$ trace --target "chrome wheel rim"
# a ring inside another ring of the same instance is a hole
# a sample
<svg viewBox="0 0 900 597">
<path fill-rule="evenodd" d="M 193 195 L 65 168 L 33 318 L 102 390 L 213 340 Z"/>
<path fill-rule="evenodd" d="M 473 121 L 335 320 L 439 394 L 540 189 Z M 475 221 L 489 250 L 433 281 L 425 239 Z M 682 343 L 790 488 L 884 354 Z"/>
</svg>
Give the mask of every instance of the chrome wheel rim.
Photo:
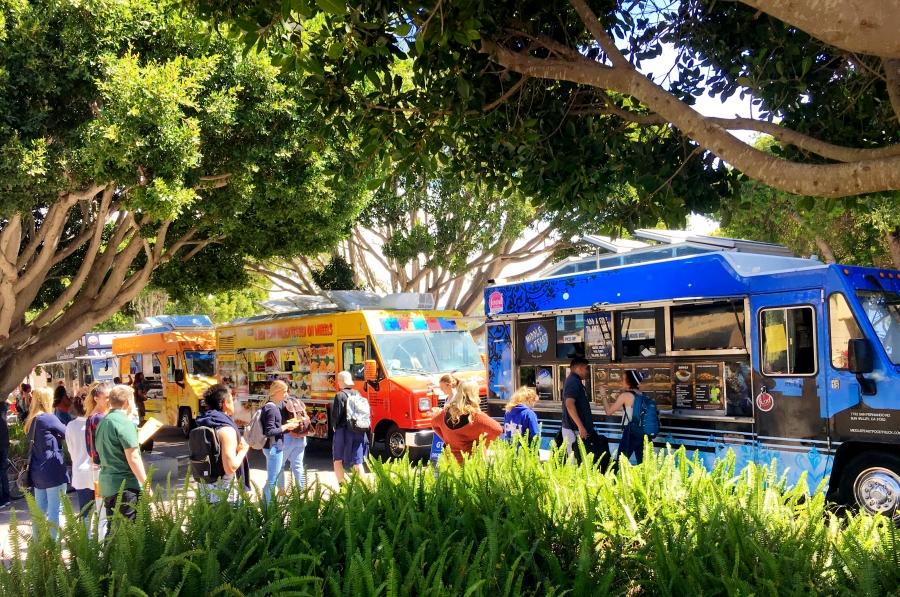
<svg viewBox="0 0 900 597">
<path fill-rule="evenodd" d="M 396 432 L 389 435 L 388 442 L 389 450 L 392 456 L 397 457 L 401 457 L 405 449 L 405 441 L 402 433 Z"/>
<path fill-rule="evenodd" d="M 854 494 L 859 505 L 872 515 L 877 513 L 895 515 L 900 501 L 900 476 L 888 469 L 877 467 L 873 467 L 864 471 L 858 476 L 854 485 Z"/>
<path fill-rule="evenodd" d="M 190 417 L 186 411 L 182 411 L 181 418 L 181 428 L 183 433 L 186 437 L 189 436 L 190 428 Z"/>
</svg>

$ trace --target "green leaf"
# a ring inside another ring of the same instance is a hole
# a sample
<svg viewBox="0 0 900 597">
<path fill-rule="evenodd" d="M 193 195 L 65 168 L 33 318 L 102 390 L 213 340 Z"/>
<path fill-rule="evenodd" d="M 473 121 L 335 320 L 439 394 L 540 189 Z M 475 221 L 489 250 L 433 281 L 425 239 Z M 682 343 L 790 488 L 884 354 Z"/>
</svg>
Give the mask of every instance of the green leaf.
<svg viewBox="0 0 900 597">
<path fill-rule="evenodd" d="M 345 44 L 338 42 L 334 42 L 329 48 L 327 52 L 327 57 L 333 60 L 337 60 L 342 55 L 345 48 Z"/>
<path fill-rule="evenodd" d="M 745 77 L 737 77 L 736 82 L 740 85 L 746 87 L 752 87 L 752 82 L 749 78 Z"/>
<path fill-rule="evenodd" d="M 334 15 L 345 15 L 348 11 L 346 3 L 338 0 L 315 0 L 320 9 L 327 13 Z"/>
<path fill-rule="evenodd" d="M 281 0 L 281 10 L 282 18 L 286 21 L 290 19 L 290 14 L 292 5 L 290 0 Z"/>
<path fill-rule="evenodd" d="M 396 36 L 403 37 L 409 34 L 412 28 L 411 24 L 402 24 L 395 28 L 393 32 Z"/>
<path fill-rule="evenodd" d="M 809 70 L 812 64 L 812 57 L 808 56 L 802 60 L 802 65 L 801 76 L 804 76 Z"/>
<path fill-rule="evenodd" d="M 457 78 L 457 89 L 461 97 L 468 98 L 470 93 L 470 87 L 468 83 L 462 76 Z"/>
<path fill-rule="evenodd" d="M 313 15 L 312 9 L 307 0 L 292 0 L 292 10 L 307 18 L 311 18 Z"/>
<path fill-rule="evenodd" d="M 418 55 L 422 55 L 424 52 L 424 41 L 421 35 L 420 35 L 416 37 L 415 46 L 417 54 Z"/>
<path fill-rule="evenodd" d="M 384 178 L 378 178 L 370 180 L 366 183 L 366 189 L 370 191 L 374 191 L 381 187 L 384 183 Z"/>
<path fill-rule="evenodd" d="M 366 76 L 371 83 L 377 88 L 381 87 L 381 82 L 378 75 L 375 71 L 367 71 Z"/>
</svg>

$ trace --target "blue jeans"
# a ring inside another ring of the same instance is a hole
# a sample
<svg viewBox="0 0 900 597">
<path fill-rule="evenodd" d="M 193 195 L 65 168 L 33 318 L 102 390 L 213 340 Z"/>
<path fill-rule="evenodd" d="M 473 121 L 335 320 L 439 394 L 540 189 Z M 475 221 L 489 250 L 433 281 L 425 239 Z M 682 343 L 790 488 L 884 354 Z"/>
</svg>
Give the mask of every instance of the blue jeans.
<svg viewBox="0 0 900 597">
<path fill-rule="evenodd" d="M 8 449 L 0 449 L 0 506 L 9 502 L 11 498 L 8 480 Z"/>
<path fill-rule="evenodd" d="M 45 489 L 34 488 L 34 494 L 35 500 L 39 508 L 46 516 L 51 525 L 51 533 L 54 539 L 58 536 L 57 530 L 52 527 L 60 525 L 61 513 L 61 503 L 66 491 L 66 483 L 58 486 Z M 33 536 L 36 541 L 37 538 L 37 526 L 33 523 Z"/>
<path fill-rule="evenodd" d="M 88 536 L 91 537 L 91 522 L 95 498 L 94 489 L 77 489 L 75 492 L 78 510 L 81 514 L 86 526 Z"/>
<path fill-rule="evenodd" d="M 293 437 L 289 434 L 285 434 L 284 439 L 284 456 L 285 464 L 292 472 L 294 482 L 298 490 L 302 490 L 306 487 L 305 478 L 304 457 L 306 444 L 307 442 L 306 437 L 297 438 Z"/>
<path fill-rule="evenodd" d="M 284 488 L 284 477 L 283 473 L 284 453 L 284 448 L 279 449 L 275 443 L 271 448 L 263 448 L 263 452 L 266 458 L 267 482 L 264 492 L 264 500 L 268 501 L 276 490 L 276 485 L 279 490 Z"/>
</svg>

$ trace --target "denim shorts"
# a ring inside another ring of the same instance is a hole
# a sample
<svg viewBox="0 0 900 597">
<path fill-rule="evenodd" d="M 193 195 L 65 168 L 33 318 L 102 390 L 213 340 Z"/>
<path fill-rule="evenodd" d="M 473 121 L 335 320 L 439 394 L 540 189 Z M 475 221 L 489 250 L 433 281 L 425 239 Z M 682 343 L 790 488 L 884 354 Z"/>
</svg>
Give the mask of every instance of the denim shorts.
<svg viewBox="0 0 900 597">
<path fill-rule="evenodd" d="M 343 461 L 344 466 L 362 465 L 369 452 L 369 441 L 366 433 L 357 433 L 349 431 L 344 428 L 339 428 L 334 432 L 333 443 L 333 461 Z"/>
</svg>

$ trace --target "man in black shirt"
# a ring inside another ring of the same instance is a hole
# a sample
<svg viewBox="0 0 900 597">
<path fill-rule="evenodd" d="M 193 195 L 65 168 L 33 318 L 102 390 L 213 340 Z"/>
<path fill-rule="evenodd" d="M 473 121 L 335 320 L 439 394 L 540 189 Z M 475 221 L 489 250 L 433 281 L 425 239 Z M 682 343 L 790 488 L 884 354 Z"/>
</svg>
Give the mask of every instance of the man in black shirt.
<svg viewBox="0 0 900 597">
<path fill-rule="evenodd" d="M 588 377 L 589 365 L 587 360 L 577 356 L 571 361 L 569 374 L 565 381 L 563 390 L 562 429 L 562 437 L 566 443 L 567 453 L 572 454 L 573 446 L 579 436 L 583 441 L 594 432 L 590 402 L 585 389 L 584 380 Z"/>
</svg>

